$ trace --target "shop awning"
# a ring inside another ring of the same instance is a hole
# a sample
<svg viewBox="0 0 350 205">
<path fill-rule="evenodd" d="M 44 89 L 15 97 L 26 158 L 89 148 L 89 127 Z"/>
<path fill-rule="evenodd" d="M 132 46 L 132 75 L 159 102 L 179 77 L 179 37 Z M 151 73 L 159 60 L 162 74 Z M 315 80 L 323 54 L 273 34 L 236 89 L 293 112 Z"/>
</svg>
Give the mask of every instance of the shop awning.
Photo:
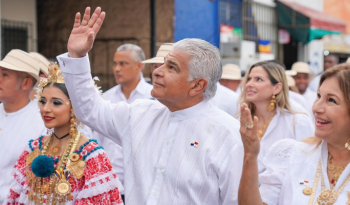
<svg viewBox="0 0 350 205">
<path fill-rule="evenodd" d="M 302 6 L 298 3 L 281 0 L 277 1 L 278 20 L 280 28 L 287 30 L 294 39 L 305 44 L 313 40 L 313 39 L 317 39 L 330 34 L 338 34 L 346 32 L 346 22 L 343 20 L 320 11 L 315 10 Z"/>
</svg>

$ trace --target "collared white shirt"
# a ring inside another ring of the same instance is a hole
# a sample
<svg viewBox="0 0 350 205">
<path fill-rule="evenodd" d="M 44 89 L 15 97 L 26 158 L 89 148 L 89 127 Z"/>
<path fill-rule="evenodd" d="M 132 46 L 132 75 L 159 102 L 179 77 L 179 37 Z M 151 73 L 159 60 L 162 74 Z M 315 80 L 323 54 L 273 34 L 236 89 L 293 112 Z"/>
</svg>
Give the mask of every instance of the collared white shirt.
<svg viewBox="0 0 350 205">
<path fill-rule="evenodd" d="M 6 197 L 9 192 L 10 186 L 14 179 L 12 175 L 13 169 L 14 166 L 23 151 L 27 146 L 29 140 L 37 138 L 46 133 L 46 129 L 40 114 L 39 108 L 36 100 L 31 100 L 26 106 L 19 110 L 15 112 L 10 113 L 6 113 L 5 109 L 3 104 L 0 104 L 0 141 L 1 139 L 0 148 L 0 156 L 2 156 L 0 162 L 0 204 L 2 204 Z"/>
<path fill-rule="evenodd" d="M 282 113 L 277 109 L 276 114 L 271 121 L 260 142 L 260 152 L 258 157 L 259 159 L 259 174 L 265 170 L 264 164 L 263 166 L 262 161 L 272 144 L 280 140 L 285 139 L 294 139 L 300 141 L 311 136 L 313 136 L 314 132 L 314 127 L 309 117 L 305 114 L 294 114 L 286 110 Z"/>
<path fill-rule="evenodd" d="M 113 103 L 118 103 L 116 102 L 124 101 L 130 104 L 131 103 L 137 99 L 152 99 L 151 92 L 153 86 L 146 82 L 143 77 L 141 72 L 140 76 L 140 80 L 136 87 L 131 93 L 128 99 L 127 100 L 122 90 L 122 88 L 120 84 L 113 87 L 107 91 L 103 94 L 104 99 L 109 100 Z"/>
<path fill-rule="evenodd" d="M 211 103 L 227 113 L 232 116 L 236 117 L 238 114 L 237 112 L 239 107 L 238 102 L 239 95 L 237 94 L 233 91 L 226 87 L 222 85 L 218 82 L 217 85 L 217 90 L 215 96 L 211 99 Z"/>
<path fill-rule="evenodd" d="M 320 80 L 322 73 L 320 74 L 318 74 L 314 79 L 309 82 L 309 84 L 308 89 L 309 87 L 312 91 L 317 92 Z"/>
<path fill-rule="evenodd" d="M 129 98 L 127 100 L 121 88 L 121 85 L 117 85 L 107 91 L 103 94 L 103 98 L 110 101 L 112 103 L 117 103 L 123 101 L 127 102 L 129 104 L 133 102 L 137 99 L 152 99 L 151 92 L 153 86 L 147 83 L 144 79 L 141 72 L 140 76 L 140 80 L 135 89 L 131 93 Z M 113 167 L 118 175 L 119 180 L 124 184 L 123 156 L 122 147 L 114 142 L 108 138 L 96 132 L 93 132 L 93 138 L 98 140 L 99 144 L 104 147 L 104 149 L 108 156 L 110 160 Z"/>
<path fill-rule="evenodd" d="M 137 100 L 131 104 L 123 102 L 113 105 L 99 97 L 94 88 L 91 78 L 88 56 L 81 58 L 69 58 L 66 53 L 58 57 L 65 80 L 77 118 L 106 136 L 111 136 L 111 139 L 123 147 L 124 166 L 125 174 L 124 180 L 126 204 L 131 205 L 145 204 L 150 205 L 189 205 L 193 204 L 210 205 L 236 205 L 238 188 L 241 175 L 243 156 L 243 147 L 239 132 L 239 122 L 226 113 L 212 105 L 207 101 L 203 101 L 192 107 L 180 111 L 172 112 L 160 102 L 151 100 Z"/>
<path fill-rule="evenodd" d="M 301 205 L 308 204 L 310 197 L 310 195 L 303 194 L 303 189 L 307 187 L 312 188 L 314 184 L 319 160 L 321 157 L 323 175 L 326 189 L 330 189 L 330 185 L 327 173 L 328 153 L 327 143 L 323 141 L 318 147 L 314 144 L 309 144 L 302 142 L 297 142 L 293 140 L 282 140 L 272 145 L 264 159 L 264 164 L 267 170 L 258 176 L 261 184 L 260 191 L 263 202 L 269 205 Z M 345 205 L 348 200 L 348 192 L 350 189 L 350 183 L 348 183 L 340 194 L 334 205 Z M 339 178 L 334 190 L 338 190 L 350 173 L 350 163 L 349 163 Z M 315 204 L 317 198 L 321 192 L 321 175 L 319 179 L 314 200 L 312 204 Z M 305 183 L 306 180 L 309 183 Z"/>
</svg>

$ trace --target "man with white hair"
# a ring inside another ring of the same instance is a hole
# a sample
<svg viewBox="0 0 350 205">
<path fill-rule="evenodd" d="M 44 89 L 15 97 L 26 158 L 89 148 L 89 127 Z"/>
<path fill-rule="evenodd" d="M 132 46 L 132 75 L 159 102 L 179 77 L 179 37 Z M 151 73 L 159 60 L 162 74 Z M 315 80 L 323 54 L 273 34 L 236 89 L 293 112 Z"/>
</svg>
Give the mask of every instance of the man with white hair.
<svg viewBox="0 0 350 205">
<path fill-rule="evenodd" d="M 0 104 L 0 137 L 1 141 L 0 146 L 0 156 L 2 156 L 2 160 L 0 160 L 0 174 L 1 178 L 0 183 L 0 204 L 2 204 L 5 199 L 10 187 L 13 178 L 11 175 L 15 164 L 20 155 L 27 145 L 28 141 L 41 135 L 47 133 L 39 111 L 39 108 L 36 101 L 30 99 L 30 94 L 34 86 L 39 79 L 39 62 L 27 53 L 17 49 L 15 49 L 10 51 L 0 63 L 0 100 L 3 104 Z"/>
<path fill-rule="evenodd" d="M 130 104 L 123 102 L 112 105 L 100 98 L 94 88 L 91 78 L 89 62 L 87 54 L 92 47 L 94 39 L 104 20 L 105 15 L 98 6 L 90 20 L 90 7 L 85 10 L 84 19 L 80 23 L 80 13 L 76 14 L 74 26 L 68 42 L 68 52 L 57 57 L 60 64 L 77 118 L 92 128 L 104 134 L 123 147 L 123 151 L 125 175 L 124 181 L 126 200 L 127 205 L 138 205 L 142 204 L 157 205 L 199 204 L 204 205 L 237 205 L 237 193 L 242 169 L 243 153 L 243 148 L 239 132 L 239 122 L 221 110 L 210 104 L 209 100 L 215 95 L 216 84 L 222 75 L 220 53 L 217 48 L 205 41 L 197 39 L 185 39 L 174 44 L 173 50 L 166 56 L 165 63 L 153 72 L 153 84 L 152 95 L 159 101 L 143 100 L 138 100 Z"/>
<path fill-rule="evenodd" d="M 116 49 L 113 60 L 113 72 L 117 85 L 107 91 L 103 94 L 103 98 L 113 103 L 117 103 L 121 101 L 124 101 L 128 103 L 132 103 L 137 99 L 152 99 L 151 92 L 153 86 L 147 83 L 143 77 L 142 71 L 144 66 L 141 62 L 145 60 L 145 55 L 143 51 L 139 46 L 132 44 L 123 44 Z M 120 146 L 109 139 L 96 132 L 93 132 L 93 138 L 98 139 L 100 143 L 104 148 L 121 182 L 124 183 L 124 174 L 123 163 L 122 150 L 121 146 Z"/>
</svg>

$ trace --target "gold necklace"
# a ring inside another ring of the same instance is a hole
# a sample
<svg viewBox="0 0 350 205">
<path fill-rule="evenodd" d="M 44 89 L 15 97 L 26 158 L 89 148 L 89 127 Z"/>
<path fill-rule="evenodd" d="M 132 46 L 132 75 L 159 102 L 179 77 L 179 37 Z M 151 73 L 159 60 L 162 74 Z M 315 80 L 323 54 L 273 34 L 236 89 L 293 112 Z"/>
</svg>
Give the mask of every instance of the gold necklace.
<svg viewBox="0 0 350 205">
<path fill-rule="evenodd" d="M 333 205 L 336 201 L 338 197 L 350 180 L 350 172 L 346 179 L 343 183 L 338 190 L 330 189 L 325 189 L 325 184 L 322 169 L 321 160 L 320 158 L 318 165 L 318 167 L 316 173 L 315 180 L 313 186 L 312 193 L 310 197 L 309 202 L 308 204 L 311 205 L 313 204 L 314 197 L 316 193 L 317 186 L 318 184 L 320 174 L 321 176 L 321 192 L 316 201 L 317 201 L 317 205 Z"/>
<path fill-rule="evenodd" d="M 43 194 L 46 193 L 47 197 L 46 202 L 50 203 L 52 196 L 52 204 L 54 205 L 58 202 L 64 202 L 68 199 L 71 200 L 72 196 L 70 193 L 70 184 L 66 180 L 66 178 L 61 178 L 57 183 L 57 178 L 53 173 L 48 183 L 44 183 L 45 178 L 38 177 L 33 185 L 32 189 L 36 191 L 37 195 L 33 195 L 31 198 L 35 203 L 39 205 L 43 204 Z M 57 165 L 56 170 L 63 171 L 65 165 L 69 164 L 69 154 L 73 153 L 79 141 L 81 136 L 79 132 L 78 132 L 72 136 L 64 152 Z M 45 154 L 52 140 L 53 136 L 51 136 L 45 143 L 43 148 L 41 152 L 42 155 Z M 64 173 L 61 174 L 64 175 Z"/>
<path fill-rule="evenodd" d="M 258 129 L 258 135 L 260 140 L 261 140 L 263 136 L 266 131 L 267 128 L 275 115 L 275 114 L 263 125 L 262 129 Z"/>
<path fill-rule="evenodd" d="M 340 167 L 342 166 L 336 167 L 334 166 L 331 161 L 333 157 L 332 156 L 329 152 L 328 163 L 327 169 L 331 171 L 333 176 L 330 182 L 331 184 L 331 188 L 332 190 L 335 186 L 340 176 L 345 168 L 346 167 Z"/>
</svg>

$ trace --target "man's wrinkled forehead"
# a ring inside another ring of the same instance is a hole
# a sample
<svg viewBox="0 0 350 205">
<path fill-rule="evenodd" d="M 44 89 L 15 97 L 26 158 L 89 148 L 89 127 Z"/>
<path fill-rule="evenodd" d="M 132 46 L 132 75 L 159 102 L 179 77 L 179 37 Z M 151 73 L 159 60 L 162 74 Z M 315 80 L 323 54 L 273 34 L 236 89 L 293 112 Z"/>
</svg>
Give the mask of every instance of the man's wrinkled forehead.
<svg viewBox="0 0 350 205">
<path fill-rule="evenodd" d="M 187 65 L 187 64 L 191 58 L 191 56 L 185 52 L 180 50 L 173 50 L 166 55 L 164 59 L 164 62 L 170 62 L 178 64 L 182 64 Z"/>
</svg>

